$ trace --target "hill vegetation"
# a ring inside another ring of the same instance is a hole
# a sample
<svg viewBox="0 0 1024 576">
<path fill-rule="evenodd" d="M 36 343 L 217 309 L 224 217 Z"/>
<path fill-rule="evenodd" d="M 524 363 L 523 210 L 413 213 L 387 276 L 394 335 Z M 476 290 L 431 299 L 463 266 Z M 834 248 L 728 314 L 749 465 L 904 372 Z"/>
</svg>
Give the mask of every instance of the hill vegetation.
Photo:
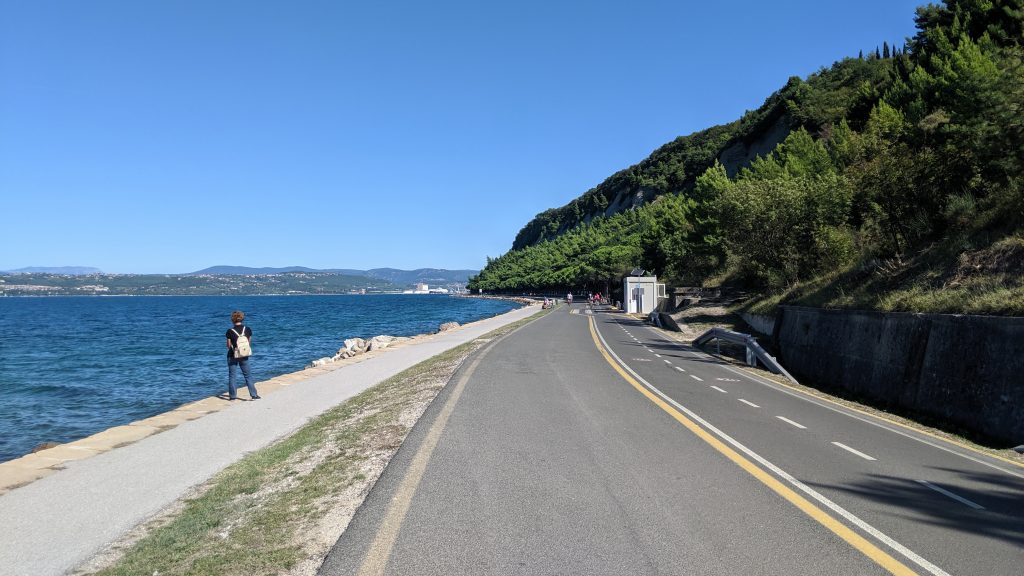
<svg viewBox="0 0 1024 576">
<path fill-rule="evenodd" d="M 837 62 L 805 79 L 792 78 L 760 107 L 735 122 L 676 139 L 639 164 L 615 174 L 565 207 L 544 211 L 520 231 L 509 253 L 489 261 L 468 286 L 489 291 L 556 290 L 605 290 L 638 264 L 676 285 L 733 285 L 761 294 L 752 308 L 766 313 L 779 303 L 894 310 L 1022 315 L 1024 303 L 1024 0 L 949 0 L 917 9 L 917 32 L 904 48 L 885 45 L 867 54 Z"/>
</svg>

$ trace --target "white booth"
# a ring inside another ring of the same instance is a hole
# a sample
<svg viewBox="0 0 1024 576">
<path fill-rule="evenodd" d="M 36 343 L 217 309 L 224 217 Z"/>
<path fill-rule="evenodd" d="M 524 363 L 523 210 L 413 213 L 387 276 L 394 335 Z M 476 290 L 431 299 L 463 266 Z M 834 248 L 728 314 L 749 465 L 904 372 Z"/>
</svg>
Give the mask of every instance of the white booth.
<svg viewBox="0 0 1024 576">
<path fill-rule="evenodd" d="M 665 285 L 657 283 L 657 276 L 628 276 L 623 279 L 624 309 L 628 313 L 648 314 L 654 310 L 660 299 L 665 297 Z"/>
</svg>

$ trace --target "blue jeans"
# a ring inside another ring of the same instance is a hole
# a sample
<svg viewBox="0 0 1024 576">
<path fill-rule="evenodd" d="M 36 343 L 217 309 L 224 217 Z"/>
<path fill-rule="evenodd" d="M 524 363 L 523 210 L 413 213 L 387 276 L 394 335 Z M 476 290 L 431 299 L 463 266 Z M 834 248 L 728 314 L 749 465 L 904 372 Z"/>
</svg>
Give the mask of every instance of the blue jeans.
<svg viewBox="0 0 1024 576">
<path fill-rule="evenodd" d="M 250 374 L 249 358 L 240 358 L 228 357 L 228 386 L 229 398 L 233 399 L 237 397 L 236 374 L 236 368 L 240 368 L 251 398 L 258 396 L 258 394 Z"/>
</svg>

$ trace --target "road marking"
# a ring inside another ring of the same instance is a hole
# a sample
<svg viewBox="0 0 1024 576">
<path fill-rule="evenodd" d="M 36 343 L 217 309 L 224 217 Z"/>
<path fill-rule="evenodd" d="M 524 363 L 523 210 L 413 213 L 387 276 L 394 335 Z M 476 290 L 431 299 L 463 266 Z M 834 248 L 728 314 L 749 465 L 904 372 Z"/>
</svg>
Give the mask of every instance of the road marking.
<svg viewBox="0 0 1024 576">
<path fill-rule="evenodd" d="M 659 358 L 661 358 L 661 355 L 656 353 L 654 355 Z"/>
<path fill-rule="evenodd" d="M 977 510 L 984 510 L 984 507 L 969 500 L 924 480 L 916 480 L 921 484 L 935 491 Z"/>
<path fill-rule="evenodd" d="M 412 460 L 406 473 L 390 503 L 381 524 L 359 569 L 358 576 L 367 576 L 383 574 L 403 521 L 411 505 L 412 499 L 421 481 L 431 456 L 454 409 L 470 378 L 486 355 L 507 335 L 487 345 L 472 362 L 456 383 L 455 387 L 428 431 L 423 441 Z M 516 333 L 517 329 L 508 334 Z"/>
<path fill-rule="evenodd" d="M 800 424 L 796 422 L 782 416 L 775 416 L 779 419 L 798 428 L 802 429 L 806 429 L 806 426 Z"/>
<path fill-rule="evenodd" d="M 738 382 L 741 380 L 726 378 L 716 378 L 717 381 L 730 382 Z"/>
<path fill-rule="evenodd" d="M 717 386 L 712 385 L 711 388 L 723 393 L 728 393 L 727 391 Z"/>
<path fill-rule="evenodd" d="M 684 372 L 686 371 L 682 368 L 677 366 L 673 367 L 678 371 L 680 372 Z"/>
<path fill-rule="evenodd" d="M 633 358 L 633 361 L 642 362 L 651 362 L 651 359 L 639 358 Z"/>
<path fill-rule="evenodd" d="M 744 399 L 740 398 L 739 401 L 752 407 L 756 408 L 760 408 L 760 406 Z"/>
<path fill-rule="evenodd" d="M 751 378 L 761 384 L 818 406 L 902 436 L 915 441 L 988 467 L 1009 475 L 1024 479 L 1024 473 L 1008 470 L 997 465 L 952 449 L 920 437 L 915 434 L 927 436 L 937 441 L 987 457 L 1018 468 L 1024 468 L 1024 462 L 1012 460 L 1003 456 L 986 452 L 975 447 L 946 438 L 925 430 L 921 430 L 900 422 L 883 417 L 852 406 L 845 405 L 828 398 L 813 396 L 791 384 L 766 380 L 754 373 L 740 370 L 723 364 L 722 368 L 741 376 Z M 661 341 L 677 347 L 684 348 L 683 352 L 697 358 L 714 358 L 703 351 L 692 352 L 678 341 L 662 337 Z M 909 431 L 913 434 L 890 428 L 889 424 Z"/>
<path fill-rule="evenodd" d="M 739 371 L 729 366 L 723 366 L 723 368 L 738 375 L 750 377 L 759 383 L 775 390 L 845 416 L 851 418 L 960 457 L 1018 478 L 1024 478 L 1024 474 L 1009 470 L 975 457 L 968 455 L 919 437 L 913 434 L 890 428 L 889 425 L 900 427 L 916 434 L 924 435 L 936 440 L 1018 467 L 1024 467 L 1022 463 L 1013 461 L 1001 456 L 984 452 L 976 448 L 953 441 L 924 430 L 920 430 L 899 422 L 882 417 L 851 406 L 844 405 L 830 399 L 812 396 L 795 386 L 767 380 L 751 373 Z"/>
<path fill-rule="evenodd" d="M 663 359 L 663 361 L 667 364 L 671 365 L 672 364 L 670 360 L 666 359 Z"/>
<path fill-rule="evenodd" d="M 703 379 L 695 375 L 691 375 L 693 374 L 689 375 L 696 380 L 699 381 L 703 381 Z"/>
<path fill-rule="evenodd" d="M 619 359 L 596 330 L 595 323 L 591 317 L 590 322 L 591 334 L 595 344 L 604 358 L 629 384 L 694 434 L 786 500 L 869 558 L 893 574 L 914 575 L 914 571 L 847 526 L 843 524 L 741 455 L 737 450 L 742 452 L 796 488 L 932 574 L 936 576 L 950 576 L 946 572 L 928 561 L 809 487 L 726 434 L 687 408 L 669 397 L 641 377 Z M 725 444 L 731 444 L 736 451 Z"/>
<path fill-rule="evenodd" d="M 838 442 L 831 442 L 835 445 L 866 460 L 873 461 L 877 459 L 857 450 Z"/>
</svg>

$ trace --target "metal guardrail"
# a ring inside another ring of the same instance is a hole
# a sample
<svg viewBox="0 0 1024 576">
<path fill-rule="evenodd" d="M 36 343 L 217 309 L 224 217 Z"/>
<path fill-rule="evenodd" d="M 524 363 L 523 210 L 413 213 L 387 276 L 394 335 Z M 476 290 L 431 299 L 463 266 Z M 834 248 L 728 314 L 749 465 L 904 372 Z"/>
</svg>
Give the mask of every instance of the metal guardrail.
<svg viewBox="0 0 1024 576">
<path fill-rule="evenodd" d="M 712 340 L 721 340 L 746 346 L 746 360 L 748 365 L 756 367 L 759 360 L 771 373 L 781 374 L 794 383 L 798 383 L 777 361 L 775 357 L 768 354 L 757 342 L 753 336 L 720 328 L 712 328 L 693 341 L 693 345 L 700 346 Z"/>
</svg>

